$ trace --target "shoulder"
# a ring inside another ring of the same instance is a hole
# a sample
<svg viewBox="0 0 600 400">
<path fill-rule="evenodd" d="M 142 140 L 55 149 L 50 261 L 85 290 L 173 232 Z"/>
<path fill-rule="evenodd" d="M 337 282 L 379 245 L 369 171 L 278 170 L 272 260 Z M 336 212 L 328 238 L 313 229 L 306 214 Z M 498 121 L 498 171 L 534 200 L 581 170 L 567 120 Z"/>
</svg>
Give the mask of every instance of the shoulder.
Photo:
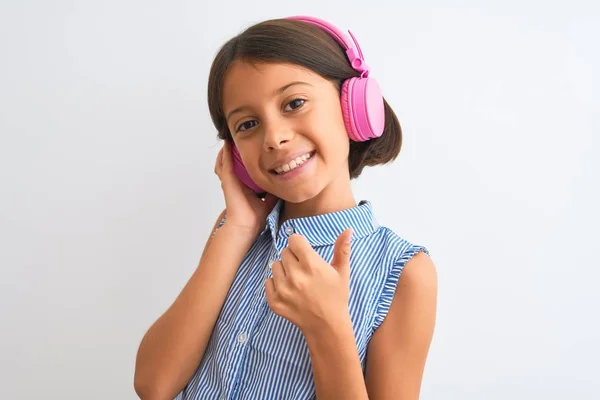
<svg viewBox="0 0 600 400">
<path fill-rule="evenodd" d="M 411 240 L 399 234 L 387 226 L 380 226 L 373 234 L 373 240 L 379 244 L 381 252 L 385 254 L 390 263 L 388 268 L 397 269 L 401 272 L 409 265 L 419 264 L 423 262 L 431 262 L 431 255 L 429 249 L 423 244 Z"/>
<path fill-rule="evenodd" d="M 402 303 L 402 307 L 418 306 L 421 301 L 435 300 L 437 296 L 438 277 L 437 276 L 437 268 L 429 254 L 424 251 L 417 252 L 404 263 L 403 270 L 399 279 L 398 286 L 395 292 L 390 313 L 394 310 L 394 303 Z"/>
<path fill-rule="evenodd" d="M 394 299 L 404 292 L 422 287 L 437 287 L 437 272 L 429 250 L 425 245 L 416 243 L 398 234 L 388 227 L 380 226 L 375 234 L 376 239 L 379 243 L 382 255 L 382 271 L 385 281 L 378 300 L 376 313 L 372 331 L 376 331 L 381 325 L 389 314 Z"/>
<path fill-rule="evenodd" d="M 401 236 L 388 227 L 383 226 L 379 228 L 382 236 L 389 245 L 386 250 L 387 250 L 392 260 L 391 271 L 396 270 L 399 274 L 398 279 L 403 287 L 413 287 L 417 288 L 421 286 L 430 287 L 436 284 L 437 280 L 437 271 L 429 250 L 425 245 L 416 243 Z M 396 289 L 395 294 L 399 292 Z"/>
</svg>

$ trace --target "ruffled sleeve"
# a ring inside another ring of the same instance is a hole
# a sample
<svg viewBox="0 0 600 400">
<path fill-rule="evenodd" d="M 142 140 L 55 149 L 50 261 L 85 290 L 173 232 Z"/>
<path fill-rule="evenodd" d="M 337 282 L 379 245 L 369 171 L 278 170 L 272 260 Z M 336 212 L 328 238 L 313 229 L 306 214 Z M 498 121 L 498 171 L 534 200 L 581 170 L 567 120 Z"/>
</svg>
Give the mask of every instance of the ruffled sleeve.
<svg viewBox="0 0 600 400">
<path fill-rule="evenodd" d="M 388 313 L 402 272 L 407 262 L 414 256 L 420 252 L 423 252 L 430 255 L 428 250 L 423 246 L 410 244 L 400 256 L 396 260 L 392 265 L 387 274 L 381 293 L 377 302 L 372 332 L 375 332 L 382 324 Z"/>
</svg>

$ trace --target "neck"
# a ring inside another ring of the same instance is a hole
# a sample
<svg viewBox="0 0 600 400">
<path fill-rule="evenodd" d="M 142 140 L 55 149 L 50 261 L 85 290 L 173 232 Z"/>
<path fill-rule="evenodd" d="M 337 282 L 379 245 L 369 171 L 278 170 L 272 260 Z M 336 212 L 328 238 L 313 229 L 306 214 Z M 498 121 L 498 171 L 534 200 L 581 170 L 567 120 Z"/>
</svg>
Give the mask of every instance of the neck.
<svg viewBox="0 0 600 400">
<path fill-rule="evenodd" d="M 337 179 L 326 187 L 315 197 L 300 203 L 285 202 L 279 222 L 282 224 L 287 220 L 297 218 L 306 217 L 334 212 L 354 207 L 357 205 L 351 187 L 350 181 L 347 176 L 346 179 Z"/>
</svg>

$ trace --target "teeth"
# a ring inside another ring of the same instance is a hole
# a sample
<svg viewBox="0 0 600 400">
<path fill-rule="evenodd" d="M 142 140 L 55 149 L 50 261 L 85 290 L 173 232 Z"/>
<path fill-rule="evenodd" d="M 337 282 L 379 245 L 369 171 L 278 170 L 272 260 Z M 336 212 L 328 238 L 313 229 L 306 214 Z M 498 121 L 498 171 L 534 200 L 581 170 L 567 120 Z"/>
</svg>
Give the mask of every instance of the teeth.
<svg viewBox="0 0 600 400">
<path fill-rule="evenodd" d="M 286 172 L 288 172 L 296 168 L 301 165 L 305 162 L 311 157 L 310 153 L 308 153 L 293 160 L 286 164 L 284 164 L 274 169 L 279 174 Z"/>
</svg>

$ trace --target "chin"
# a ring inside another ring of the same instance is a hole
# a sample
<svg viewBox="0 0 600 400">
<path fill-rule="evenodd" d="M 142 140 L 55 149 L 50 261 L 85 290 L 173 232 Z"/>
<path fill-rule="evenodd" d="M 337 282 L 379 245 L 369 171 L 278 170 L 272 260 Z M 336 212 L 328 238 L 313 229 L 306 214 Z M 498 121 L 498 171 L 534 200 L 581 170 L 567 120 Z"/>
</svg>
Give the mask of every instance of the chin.
<svg viewBox="0 0 600 400">
<path fill-rule="evenodd" d="M 305 202 L 314 198 L 318 196 L 322 188 L 321 188 L 313 183 L 313 184 L 306 188 L 302 188 L 296 187 L 297 188 L 287 190 L 282 193 L 277 193 L 277 190 L 272 193 L 279 198 L 287 202 L 297 204 Z"/>
</svg>

